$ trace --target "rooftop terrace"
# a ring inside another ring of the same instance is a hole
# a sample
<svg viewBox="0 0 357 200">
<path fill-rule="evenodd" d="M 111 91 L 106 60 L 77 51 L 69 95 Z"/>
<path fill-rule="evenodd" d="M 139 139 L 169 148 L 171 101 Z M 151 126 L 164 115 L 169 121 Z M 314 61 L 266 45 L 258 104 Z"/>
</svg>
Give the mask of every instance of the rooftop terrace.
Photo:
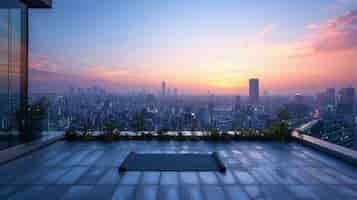
<svg viewBox="0 0 357 200">
<path fill-rule="evenodd" d="M 0 167 L 0 199 L 103 199 L 183 199 L 187 200 L 210 199 L 303 199 L 357 199 L 357 168 L 313 149 L 296 143 L 238 141 L 226 143 L 218 142 L 191 141 L 183 142 L 135 141 L 121 141 L 112 143 L 90 142 L 72 142 L 60 141 Z M 217 172 L 125 172 L 119 175 L 118 167 L 130 151 L 156 153 L 176 153 L 209 152 L 218 151 L 228 170 L 225 174 Z"/>
</svg>

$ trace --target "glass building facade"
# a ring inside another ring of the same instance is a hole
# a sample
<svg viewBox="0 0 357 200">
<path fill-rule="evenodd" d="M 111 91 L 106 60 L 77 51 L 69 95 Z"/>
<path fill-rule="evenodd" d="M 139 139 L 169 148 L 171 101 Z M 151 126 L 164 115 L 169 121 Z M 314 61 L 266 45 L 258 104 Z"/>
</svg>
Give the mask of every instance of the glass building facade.
<svg viewBox="0 0 357 200">
<path fill-rule="evenodd" d="M 7 148 L 20 143 L 19 138 L 21 124 L 25 123 L 23 118 L 18 117 L 17 113 L 27 105 L 28 93 L 28 9 L 34 6 L 43 7 L 41 0 L 28 1 L 16 0 L 1 0 L 0 3 L 0 150 Z"/>
</svg>

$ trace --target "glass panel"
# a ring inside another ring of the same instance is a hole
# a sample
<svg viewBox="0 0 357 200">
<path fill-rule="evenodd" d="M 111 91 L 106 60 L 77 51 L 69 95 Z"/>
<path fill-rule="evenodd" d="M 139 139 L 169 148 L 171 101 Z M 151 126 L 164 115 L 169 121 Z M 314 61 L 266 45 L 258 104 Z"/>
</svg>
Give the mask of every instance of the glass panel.
<svg viewBox="0 0 357 200">
<path fill-rule="evenodd" d="M 10 79 L 10 97 L 11 95 L 10 102 L 11 106 L 10 106 L 12 114 L 13 116 L 19 108 L 20 102 L 20 83 L 21 61 L 20 63 L 21 55 L 21 9 L 11 9 L 10 14 L 10 24 L 12 25 L 10 31 L 11 44 L 10 46 L 11 56 L 9 64 L 10 70 L 9 69 Z M 12 123 L 13 127 L 16 125 Z"/>
<path fill-rule="evenodd" d="M 21 85 L 21 67 L 23 63 L 21 61 L 22 55 L 21 49 L 23 24 L 22 21 L 22 13 L 24 9 L 19 1 L 6 1 L 8 0 L 0 2 L 0 150 L 19 143 L 18 134 L 18 129 L 16 117 L 16 113 L 19 109 L 20 105 Z"/>
<path fill-rule="evenodd" d="M 8 66 L 9 60 L 9 26 L 10 28 L 9 21 L 9 9 L 0 9 L 0 124 L 0 138 L 1 140 L 0 145 L 0 149 L 6 148 L 8 145 L 8 141 L 7 137 L 8 133 L 8 127 L 9 105 L 9 64 Z"/>
</svg>

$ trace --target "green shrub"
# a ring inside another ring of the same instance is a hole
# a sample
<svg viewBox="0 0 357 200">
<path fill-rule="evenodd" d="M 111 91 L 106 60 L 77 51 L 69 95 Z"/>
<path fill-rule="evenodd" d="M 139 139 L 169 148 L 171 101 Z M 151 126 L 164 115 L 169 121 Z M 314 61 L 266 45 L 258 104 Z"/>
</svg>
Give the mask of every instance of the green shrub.
<svg viewBox="0 0 357 200">
<path fill-rule="evenodd" d="M 278 140 L 286 141 L 290 140 L 291 136 L 291 133 L 288 124 L 284 122 L 279 122 L 272 124 L 272 125 L 265 133 L 266 136 L 269 137 L 274 138 Z"/>
</svg>

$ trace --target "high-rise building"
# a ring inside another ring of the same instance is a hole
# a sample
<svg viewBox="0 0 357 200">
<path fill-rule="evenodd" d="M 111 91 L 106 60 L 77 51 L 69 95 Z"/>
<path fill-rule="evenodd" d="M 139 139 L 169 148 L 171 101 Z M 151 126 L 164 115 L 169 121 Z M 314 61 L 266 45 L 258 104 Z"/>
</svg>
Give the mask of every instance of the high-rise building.
<svg viewBox="0 0 357 200">
<path fill-rule="evenodd" d="M 177 97 L 178 95 L 178 89 L 176 88 L 174 88 L 174 97 Z"/>
<path fill-rule="evenodd" d="M 255 104 L 259 103 L 259 79 L 250 79 L 249 82 L 249 99 L 250 103 Z"/>
<path fill-rule="evenodd" d="M 296 93 L 295 96 L 294 102 L 297 104 L 303 104 L 304 102 L 304 98 L 302 94 L 300 93 Z"/>
<path fill-rule="evenodd" d="M 354 104 L 355 98 L 355 89 L 350 87 L 348 88 L 342 88 L 339 92 L 339 104 Z"/>
<path fill-rule="evenodd" d="M 346 114 L 353 113 L 354 109 L 355 99 L 355 89 L 351 87 L 347 87 L 349 88 L 343 88 L 339 91 L 338 106 L 338 112 L 342 114 Z"/>
<path fill-rule="evenodd" d="M 326 91 L 326 103 L 329 105 L 335 105 L 336 103 L 336 93 L 334 88 L 328 88 Z"/>
<path fill-rule="evenodd" d="M 11 135 L 11 137 L 16 136 L 20 133 L 21 128 L 19 124 L 21 120 L 21 126 L 26 125 L 26 115 L 15 115 L 20 111 L 25 111 L 28 101 L 28 20 L 29 8 L 51 8 L 51 0 L 1 0 L 0 4 L 0 85 L 0 138 L 6 138 Z M 7 148 L 10 144 L 5 141 L 0 141 L 0 149 Z"/>
<path fill-rule="evenodd" d="M 166 95 L 166 83 L 164 80 L 162 83 L 162 96 L 165 97 Z"/>
<path fill-rule="evenodd" d="M 327 102 L 327 93 L 325 92 L 320 92 L 316 94 L 316 102 L 318 106 L 322 106 L 322 107 L 326 106 Z"/>
<path fill-rule="evenodd" d="M 316 98 L 317 104 L 320 106 L 332 106 L 336 105 L 336 93 L 334 88 L 330 88 L 326 89 L 326 91 L 318 93 L 317 92 Z"/>
<path fill-rule="evenodd" d="M 167 96 L 169 96 L 170 98 L 171 94 L 171 88 L 168 88 L 167 91 Z"/>
<path fill-rule="evenodd" d="M 241 107 L 241 98 L 239 95 L 235 97 L 234 109 L 235 111 L 239 111 Z"/>
</svg>

